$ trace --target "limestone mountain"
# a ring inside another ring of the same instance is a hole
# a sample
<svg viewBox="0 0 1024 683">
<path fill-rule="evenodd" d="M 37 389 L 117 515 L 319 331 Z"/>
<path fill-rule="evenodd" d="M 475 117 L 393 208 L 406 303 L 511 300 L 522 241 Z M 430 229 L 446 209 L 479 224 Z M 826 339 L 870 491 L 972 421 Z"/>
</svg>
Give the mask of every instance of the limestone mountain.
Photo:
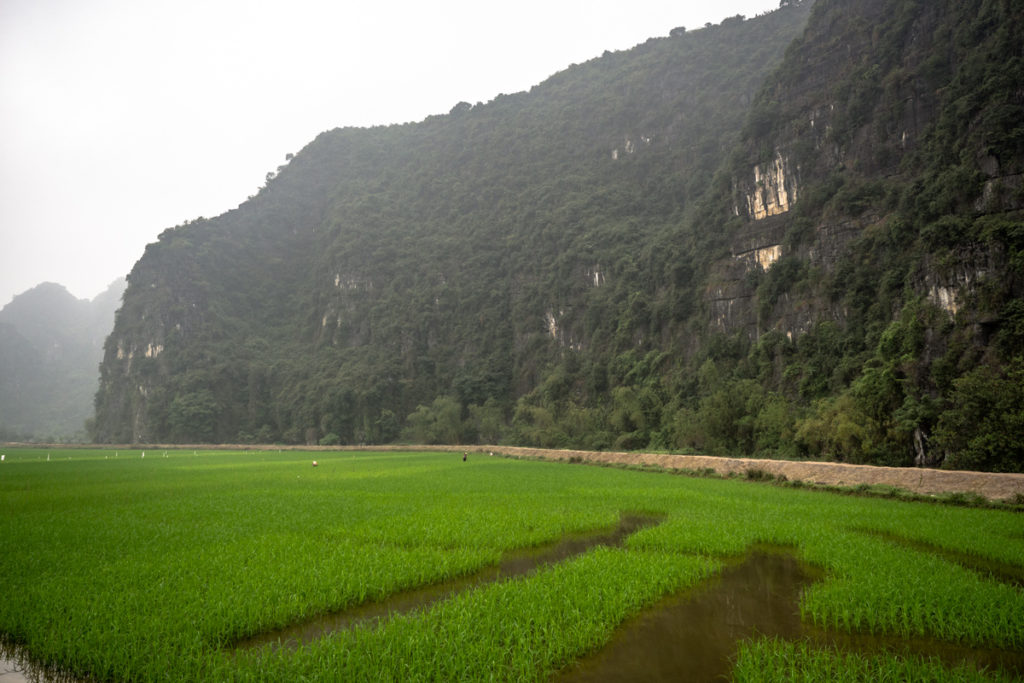
<svg viewBox="0 0 1024 683">
<path fill-rule="evenodd" d="M 94 436 L 99 441 L 278 441 L 291 442 L 478 441 L 595 448 L 661 448 L 1012 469 L 1024 462 L 1020 443 L 993 448 L 985 437 L 1024 417 L 1016 378 L 1024 373 L 1020 243 L 1024 152 L 1022 12 L 1011 2 L 886 0 L 785 2 L 776 12 L 669 35 L 571 67 L 531 89 L 407 125 L 326 131 L 271 175 L 263 189 L 232 212 L 166 230 L 136 264 L 103 360 Z M 970 413 L 984 403 L 987 419 Z"/>
<path fill-rule="evenodd" d="M 0 311 L 0 434 L 12 439 L 83 440 L 86 432 L 85 423 L 93 414 L 93 398 L 98 386 L 98 368 L 103 355 L 103 344 L 113 327 L 114 314 L 127 283 L 121 278 L 91 301 L 77 299 L 62 286 L 54 283 L 43 283 L 17 296 Z"/>
</svg>

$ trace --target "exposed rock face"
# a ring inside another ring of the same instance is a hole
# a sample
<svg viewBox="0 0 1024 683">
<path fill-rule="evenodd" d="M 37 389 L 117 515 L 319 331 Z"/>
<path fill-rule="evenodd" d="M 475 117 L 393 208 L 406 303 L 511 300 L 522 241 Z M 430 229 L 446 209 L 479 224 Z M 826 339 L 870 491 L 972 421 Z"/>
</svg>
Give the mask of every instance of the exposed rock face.
<svg viewBox="0 0 1024 683">
<path fill-rule="evenodd" d="M 974 209 L 981 213 L 997 213 L 1024 209 L 1024 174 L 1016 173 L 1005 175 L 996 175 L 998 171 L 998 166 L 990 166 L 990 177 L 985 181 L 981 195 L 974 205 Z M 988 173 L 983 163 L 982 169 Z"/>
<path fill-rule="evenodd" d="M 738 183 L 738 190 L 745 200 L 746 216 L 756 221 L 788 212 L 797 198 L 797 189 L 798 183 L 796 170 L 791 168 L 788 160 L 777 151 L 772 161 L 753 166 L 753 183 Z M 738 206 L 735 210 L 736 215 L 741 215 Z"/>
<path fill-rule="evenodd" d="M 802 291 L 788 304 L 758 311 L 759 272 L 766 272 L 785 257 L 797 259 L 807 268 L 828 276 L 849 255 L 851 246 L 873 229 L 882 229 L 897 213 L 894 203 L 882 200 L 888 191 L 912 180 L 920 170 L 919 145 L 936 126 L 949 124 L 950 111 L 941 107 L 942 90 L 960 66 L 953 58 L 946 73 L 937 73 L 934 64 L 944 49 L 943 10 L 935 5 L 921 5 L 895 18 L 887 0 L 870 0 L 838 9 L 838 3 L 820 2 L 815 13 L 829 16 L 829 22 L 811 21 L 804 37 L 793 44 L 785 66 L 769 83 L 754 107 L 755 115 L 745 134 L 746 157 L 733 167 L 731 214 L 740 221 L 730 241 L 731 262 L 721 261 L 715 266 L 704 298 L 713 328 L 729 334 L 743 330 L 751 339 L 772 328 L 793 336 L 808 328 L 814 319 L 844 320 L 845 313 L 821 291 Z M 976 248 L 957 247 L 948 258 L 926 260 L 912 280 L 917 293 L 952 316 L 963 310 L 990 273 L 1003 272 L 995 254 L 979 255 Z M 995 214 L 1024 209 L 1024 179 L 1018 158 L 1000 160 L 987 152 L 987 141 L 980 139 L 975 150 L 976 173 L 985 178 L 978 197 L 968 211 L 978 214 Z M 811 193 L 812 206 L 800 205 Z M 792 310 L 797 299 L 802 312 Z"/>
<path fill-rule="evenodd" d="M 969 315 L 974 315 L 974 309 L 969 305 L 978 292 L 990 278 L 996 277 L 1006 269 L 1006 254 L 999 248 L 993 245 L 975 245 L 956 249 L 941 263 L 929 258 L 925 263 L 916 286 L 925 292 L 929 301 L 945 311 L 952 320 L 962 311 Z"/>
</svg>

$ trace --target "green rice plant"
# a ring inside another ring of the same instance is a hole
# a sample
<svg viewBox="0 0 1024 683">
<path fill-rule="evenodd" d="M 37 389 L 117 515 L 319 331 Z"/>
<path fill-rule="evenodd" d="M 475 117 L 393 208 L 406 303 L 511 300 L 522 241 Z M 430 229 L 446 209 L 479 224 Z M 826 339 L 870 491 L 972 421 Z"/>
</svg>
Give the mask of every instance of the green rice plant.
<svg viewBox="0 0 1024 683">
<path fill-rule="evenodd" d="M 569 533 L 611 525 L 619 515 L 615 508 L 570 505 L 571 494 L 552 495 L 550 485 L 538 479 L 509 496 L 505 479 L 484 468 L 460 471 L 453 479 L 448 463 L 436 456 L 322 458 L 314 471 L 306 454 L 208 454 L 198 460 L 183 456 L 145 460 L 139 455 L 87 462 L 77 454 L 71 461 L 25 460 L 20 489 L 4 497 L 3 546 L 8 586 L 18 586 L 0 606 L 0 627 L 7 641 L 26 646 L 37 661 L 75 673 L 142 679 L 196 666 L 194 659 L 226 646 L 238 638 L 413 587 L 464 574 L 496 561 L 503 550 L 545 543 Z"/>
<path fill-rule="evenodd" d="M 933 505 L 930 513 L 924 515 L 916 513 L 918 506 L 865 505 L 860 508 L 857 520 L 851 520 L 850 528 L 875 531 L 952 550 L 1011 564 L 1021 564 L 1024 559 L 1024 537 L 1020 515 L 992 515 L 983 509 L 964 509 Z M 978 533 L 964 533 L 964 529 L 972 529 Z"/>
<path fill-rule="evenodd" d="M 982 672 L 968 665 L 948 667 L 935 658 L 905 657 L 890 655 L 866 655 L 854 653 L 840 653 L 830 649 L 815 648 L 804 642 L 789 642 L 771 639 L 742 643 L 733 672 L 733 682 L 738 683 L 807 683 L 825 681 L 836 683 L 876 683 L 890 681 L 904 683 L 997 683 L 1015 680 L 1012 676 L 998 672 Z"/>
<path fill-rule="evenodd" d="M 740 556 L 756 543 L 788 545 L 804 560 L 822 568 L 826 576 L 805 593 L 801 607 L 805 622 L 836 630 L 926 635 L 960 643 L 987 643 L 1018 650 L 1024 648 L 1022 591 L 923 550 L 903 548 L 874 534 L 888 533 L 1019 567 L 1024 566 L 1024 517 L 1006 511 L 934 506 L 889 499 L 838 496 L 814 490 L 763 486 L 740 479 L 693 478 L 547 462 L 480 457 L 463 464 L 460 455 L 443 453 L 161 452 L 8 450 L 0 476 L 0 641 L 21 648 L 42 664 L 103 680 L 332 680 L 342 670 L 356 680 L 387 676 L 443 677 L 458 669 L 463 680 L 498 677 L 537 679 L 606 641 L 615 624 L 665 594 L 698 580 L 725 558 Z M 236 654 L 231 647 L 242 638 L 480 570 L 509 551 L 547 544 L 570 534 L 611 528 L 624 512 L 664 517 L 663 524 L 634 533 L 621 551 L 597 550 L 535 575 L 482 588 L 383 624 L 325 636 L 299 650 Z"/>
<path fill-rule="evenodd" d="M 549 568 L 533 576 L 492 585 L 465 594 L 420 613 L 396 617 L 378 629 L 360 628 L 338 633 L 288 656 L 279 651 L 266 651 L 244 658 L 232 672 L 234 680 L 315 680 L 324 676 L 324 661 L 331 661 L 330 677 L 336 680 L 408 681 L 439 680 L 546 680 L 553 672 L 609 640 L 617 624 L 665 595 L 696 584 L 718 566 L 707 558 L 601 548 L 575 560 Z"/>
<path fill-rule="evenodd" d="M 892 545 L 876 538 L 848 533 L 828 545 L 822 544 L 805 552 L 805 557 L 840 568 L 832 579 L 813 586 L 806 592 L 802 605 L 804 617 L 827 627 L 853 632 L 883 633 L 904 636 L 932 636 L 951 642 L 1019 649 L 1024 646 L 1024 593 L 1012 586 L 991 580 L 933 555 Z"/>
</svg>

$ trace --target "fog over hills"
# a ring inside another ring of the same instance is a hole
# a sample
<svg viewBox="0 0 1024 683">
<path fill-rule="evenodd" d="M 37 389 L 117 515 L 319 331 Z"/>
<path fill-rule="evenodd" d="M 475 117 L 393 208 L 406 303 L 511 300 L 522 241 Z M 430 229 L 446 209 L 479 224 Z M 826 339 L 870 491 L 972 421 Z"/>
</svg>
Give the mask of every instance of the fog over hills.
<svg viewBox="0 0 1024 683">
<path fill-rule="evenodd" d="M 571 67 L 530 89 L 411 124 L 326 131 L 278 169 L 257 194 L 233 212 L 167 229 L 136 264 L 105 351 L 93 437 L 101 442 L 286 442 L 290 443 L 497 442 L 554 447 L 696 450 L 709 453 L 840 459 L 853 462 L 1020 470 L 1024 461 L 1024 395 L 1024 260 L 1021 256 L 1024 158 L 1024 9 L 1005 2 L 932 3 L 914 0 L 821 0 L 785 3 L 775 12 L 660 38 Z"/>
<path fill-rule="evenodd" d="M 43 283 L 13 298 L 0 312 L 0 437 L 10 440 L 39 439 L 65 441 L 86 439 L 85 421 L 93 416 L 93 397 L 97 388 L 104 341 L 113 327 L 114 315 L 126 286 L 125 279 L 118 279 L 92 301 L 77 299 L 60 284 Z"/>
</svg>

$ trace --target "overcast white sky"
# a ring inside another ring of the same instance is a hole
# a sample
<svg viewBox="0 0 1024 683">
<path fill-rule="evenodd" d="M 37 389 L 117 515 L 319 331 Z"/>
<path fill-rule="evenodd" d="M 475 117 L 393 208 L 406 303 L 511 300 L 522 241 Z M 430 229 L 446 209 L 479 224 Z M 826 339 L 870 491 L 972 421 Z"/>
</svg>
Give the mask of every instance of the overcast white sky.
<svg viewBox="0 0 1024 683">
<path fill-rule="evenodd" d="M 666 34 L 676 25 L 694 29 L 739 13 L 749 17 L 778 7 L 778 0 L 520 0 L 516 3 L 475 0 L 164 0 L 0 0 L 0 308 L 14 296 L 44 281 L 60 282 L 79 298 L 93 298 L 113 280 L 128 273 L 145 248 L 164 229 L 200 216 L 212 217 L 235 207 L 262 186 L 265 175 L 321 132 L 332 128 L 406 122 L 449 111 L 458 101 L 487 102 L 499 94 L 525 90 L 568 66 Z"/>
</svg>

